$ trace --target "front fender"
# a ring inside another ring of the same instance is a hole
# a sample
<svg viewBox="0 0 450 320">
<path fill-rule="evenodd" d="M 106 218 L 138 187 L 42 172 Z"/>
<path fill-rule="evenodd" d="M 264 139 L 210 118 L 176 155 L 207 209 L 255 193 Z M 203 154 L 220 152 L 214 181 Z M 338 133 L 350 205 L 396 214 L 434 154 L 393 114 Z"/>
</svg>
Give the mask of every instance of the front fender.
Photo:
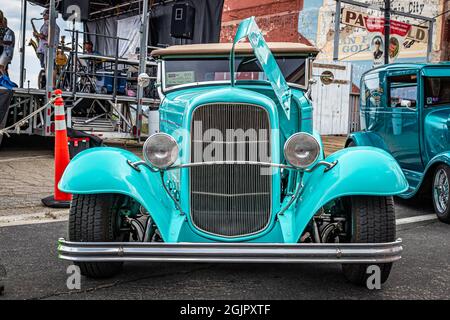
<svg viewBox="0 0 450 320">
<path fill-rule="evenodd" d="M 329 162 L 338 161 L 337 165 L 327 172 L 320 168 L 316 170 L 306 179 L 304 189 L 295 211 L 295 226 L 294 235 L 301 235 L 304 229 L 314 215 L 319 209 L 332 200 L 342 197 L 356 195 L 381 196 L 389 196 L 401 194 L 408 189 L 408 183 L 401 169 L 393 157 L 386 152 L 377 148 L 369 147 L 355 147 L 341 150 L 333 154 L 325 159 Z"/>
<path fill-rule="evenodd" d="M 164 191 L 159 174 L 151 172 L 148 168 L 141 166 L 141 172 L 137 171 L 127 164 L 127 160 L 134 162 L 142 160 L 137 156 L 126 150 L 115 148 L 102 147 L 90 149 L 79 154 L 71 161 L 65 171 L 59 184 L 59 189 L 64 192 L 75 194 L 96 194 L 113 193 L 126 195 L 133 198 L 146 208 L 151 215 L 162 235 L 163 239 L 168 239 L 173 220 L 176 216 L 174 206 L 167 194 Z"/>
</svg>

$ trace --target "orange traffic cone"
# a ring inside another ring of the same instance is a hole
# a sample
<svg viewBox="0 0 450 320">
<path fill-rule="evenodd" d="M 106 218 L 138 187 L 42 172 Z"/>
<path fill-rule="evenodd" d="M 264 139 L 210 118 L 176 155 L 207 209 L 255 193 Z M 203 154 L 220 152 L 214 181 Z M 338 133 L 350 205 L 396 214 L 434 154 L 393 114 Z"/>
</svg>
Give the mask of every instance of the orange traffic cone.
<svg viewBox="0 0 450 320">
<path fill-rule="evenodd" d="M 53 104 L 54 105 L 55 135 L 55 160 L 54 183 L 54 195 L 42 199 L 42 203 L 46 206 L 54 208 L 70 208 L 71 195 L 63 192 L 58 189 L 58 184 L 70 160 L 68 145 L 68 141 L 66 124 L 64 106 L 64 101 L 62 97 L 62 90 L 55 90 L 54 94 L 56 98 Z"/>
</svg>

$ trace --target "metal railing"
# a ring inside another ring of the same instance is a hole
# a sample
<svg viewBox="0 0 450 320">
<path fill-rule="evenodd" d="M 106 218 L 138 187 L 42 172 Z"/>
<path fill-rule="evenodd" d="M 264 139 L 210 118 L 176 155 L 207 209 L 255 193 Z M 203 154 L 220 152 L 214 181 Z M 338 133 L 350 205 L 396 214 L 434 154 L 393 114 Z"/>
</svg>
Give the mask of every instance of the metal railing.
<svg viewBox="0 0 450 320">
<path fill-rule="evenodd" d="M 131 63 L 130 60 L 121 58 L 119 53 L 120 47 L 120 41 L 125 41 L 129 42 L 129 39 L 119 37 L 81 31 L 66 29 L 65 31 L 72 33 L 72 49 L 69 54 L 70 56 L 70 65 L 63 72 L 70 77 L 70 91 L 75 97 L 75 95 L 79 89 L 77 86 L 77 81 L 82 78 L 94 79 L 98 75 L 97 70 L 97 65 L 104 65 L 109 64 L 113 65 L 112 76 L 113 82 L 112 100 L 116 99 L 120 80 L 133 80 L 137 83 L 137 77 L 134 78 L 122 75 L 123 70 L 119 70 L 119 65 L 130 65 L 135 64 L 139 65 L 139 62 Z M 79 45 L 80 35 L 85 39 L 93 36 L 108 39 L 112 39 L 114 43 L 114 55 L 100 55 L 96 54 L 91 57 L 87 57 L 87 55 L 79 50 Z M 94 61 L 87 62 L 87 70 L 85 65 L 81 64 L 80 59 L 85 59 Z M 156 71 L 151 73 L 151 80 L 156 81 Z M 155 63 L 150 66 L 156 66 L 156 63 Z M 147 61 L 147 66 L 151 62 Z"/>
</svg>

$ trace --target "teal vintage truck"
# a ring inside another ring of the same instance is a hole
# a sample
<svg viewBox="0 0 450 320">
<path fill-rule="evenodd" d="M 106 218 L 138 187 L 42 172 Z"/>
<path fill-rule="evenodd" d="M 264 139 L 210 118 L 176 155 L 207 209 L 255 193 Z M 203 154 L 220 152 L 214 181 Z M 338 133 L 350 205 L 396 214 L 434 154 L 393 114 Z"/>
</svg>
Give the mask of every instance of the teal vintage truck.
<svg viewBox="0 0 450 320">
<path fill-rule="evenodd" d="M 371 146 L 380 148 L 388 152 L 395 158 L 402 169 L 409 183 L 409 189 L 398 196 L 406 199 L 425 195 L 431 198 L 438 218 L 445 223 L 450 223 L 450 202 L 449 191 L 450 169 L 450 63 L 427 64 L 393 64 L 377 68 L 369 71 L 363 75 L 361 83 L 361 103 L 360 108 L 362 131 L 351 134 L 347 141 L 347 146 Z"/>
<path fill-rule="evenodd" d="M 176 46 L 152 52 L 159 64 L 158 87 L 162 100 L 160 107 L 160 132 L 149 137 L 143 148 L 144 160 L 130 152 L 115 148 L 96 148 L 81 153 L 70 163 L 59 185 L 60 189 L 73 194 L 70 214 L 68 239 L 59 239 L 59 258 L 72 261 L 79 265 L 83 274 L 92 277 L 108 277 L 120 271 L 124 261 L 162 262 L 265 263 L 341 263 L 345 276 L 353 283 L 366 284 L 368 265 L 379 265 L 383 283 L 388 278 L 393 262 L 401 258 L 402 242 L 396 238 L 393 196 L 407 191 L 408 185 L 403 173 L 394 158 L 385 151 L 371 147 L 345 149 L 325 158 L 320 136 L 312 129 L 312 103 L 309 97 L 312 73 L 312 62 L 318 52 L 316 48 L 296 43 L 266 43 L 253 18 L 243 20 L 238 29 L 234 43 Z M 237 43 L 245 37 L 249 42 Z"/>
</svg>

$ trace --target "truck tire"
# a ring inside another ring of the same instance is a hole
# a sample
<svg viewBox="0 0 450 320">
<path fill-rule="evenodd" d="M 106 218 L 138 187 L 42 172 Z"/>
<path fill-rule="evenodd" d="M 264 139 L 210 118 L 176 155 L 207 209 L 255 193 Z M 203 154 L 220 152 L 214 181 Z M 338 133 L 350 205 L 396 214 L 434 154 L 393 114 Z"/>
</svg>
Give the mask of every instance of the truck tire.
<svg viewBox="0 0 450 320">
<path fill-rule="evenodd" d="M 392 242 L 396 240 L 396 230 L 394 202 L 392 197 L 360 196 L 350 197 L 352 221 L 352 231 L 351 242 L 356 243 L 379 243 Z M 372 275 L 367 273 L 367 269 L 371 264 L 343 264 L 342 269 L 345 276 L 349 281 L 357 285 L 366 286 L 367 278 Z M 385 283 L 388 278 L 392 267 L 392 263 L 386 263 L 382 264 L 376 264 L 380 269 L 381 283 Z"/>
<path fill-rule="evenodd" d="M 69 216 L 69 240 L 76 242 L 105 242 L 124 241 L 124 237 L 119 232 L 120 226 L 118 226 L 119 216 L 116 207 L 118 200 L 118 196 L 111 194 L 101 194 L 79 195 L 73 194 Z M 122 270 L 123 262 L 75 262 L 80 268 L 82 275 L 93 278 L 104 278 L 111 277 L 118 273 Z"/>
<path fill-rule="evenodd" d="M 440 164 L 436 169 L 433 177 L 432 184 L 432 199 L 435 212 L 439 220 L 445 223 L 450 223 L 450 198 L 449 194 L 450 176 L 450 167 L 446 165 Z"/>
</svg>

